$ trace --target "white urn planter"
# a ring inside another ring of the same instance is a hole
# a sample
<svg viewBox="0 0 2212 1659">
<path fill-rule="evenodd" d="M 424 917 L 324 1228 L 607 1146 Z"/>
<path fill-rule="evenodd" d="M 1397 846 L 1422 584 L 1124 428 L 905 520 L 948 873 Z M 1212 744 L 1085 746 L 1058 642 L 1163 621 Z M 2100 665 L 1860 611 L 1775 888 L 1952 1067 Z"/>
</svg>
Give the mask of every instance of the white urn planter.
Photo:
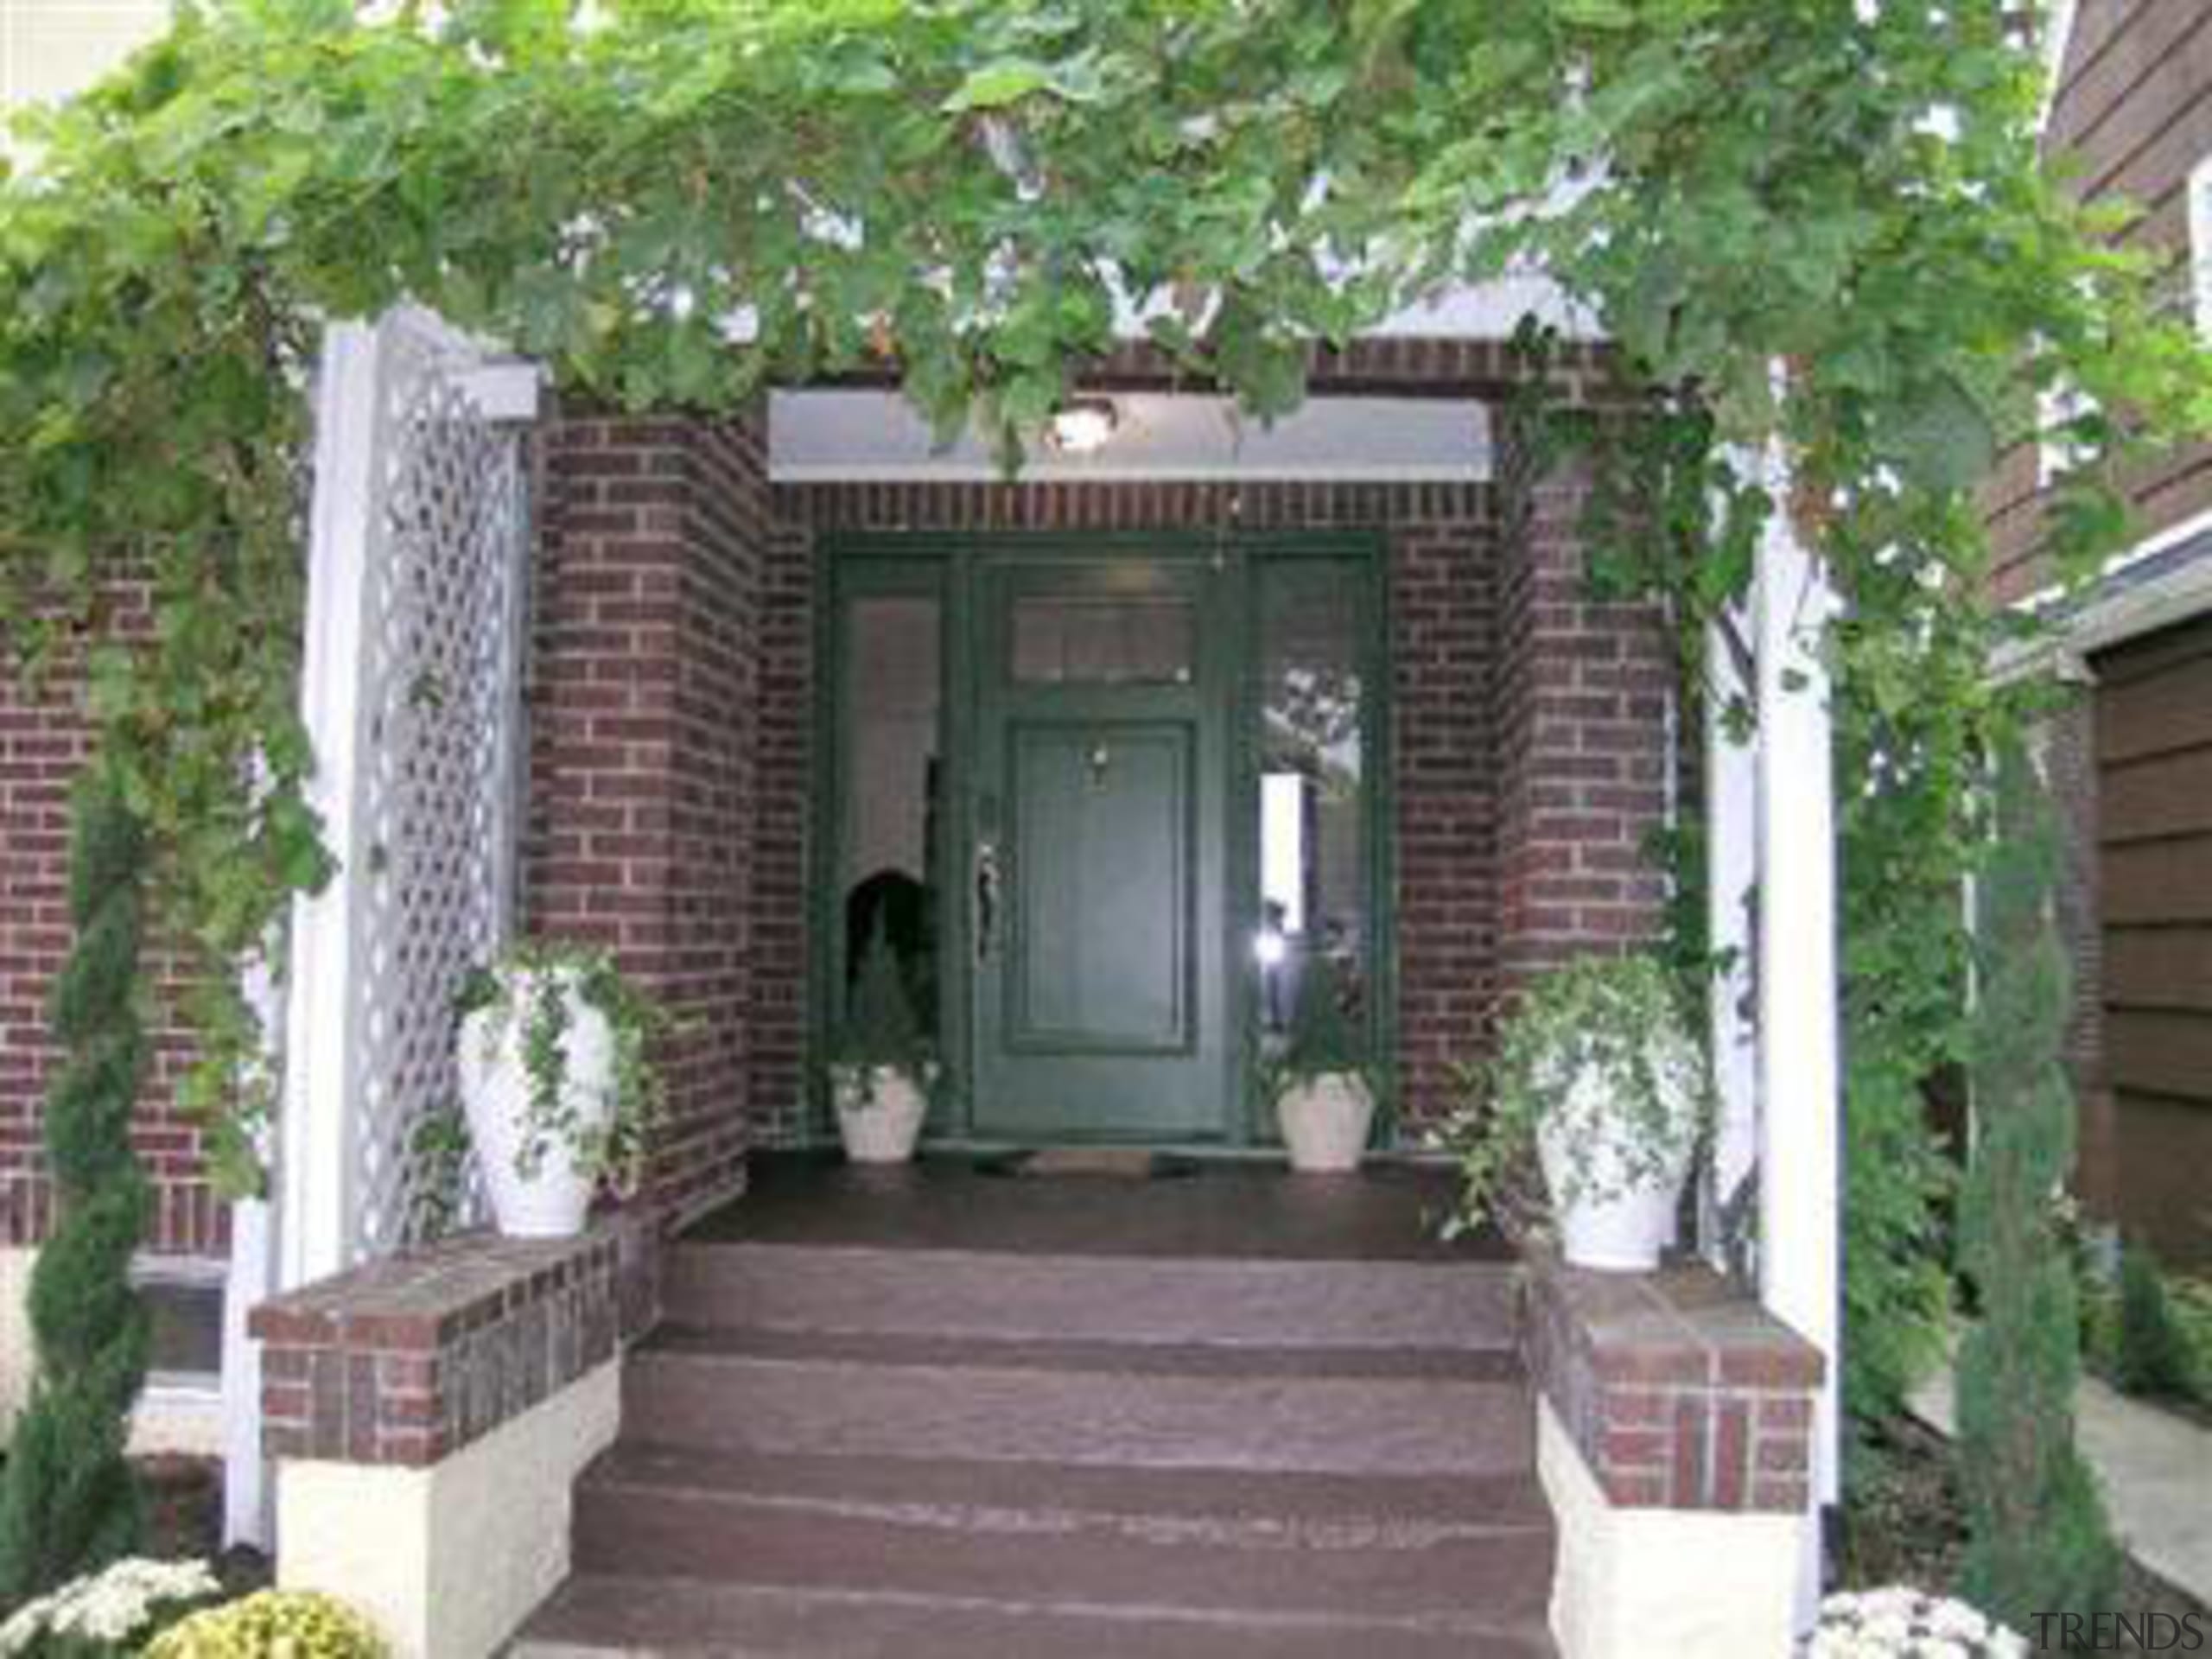
<svg viewBox="0 0 2212 1659">
<path fill-rule="evenodd" d="M 509 1003 L 478 1008 L 464 1016 L 460 1026 L 458 1057 L 462 1106 L 499 1232 L 517 1238 L 561 1238 L 582 1231 L 597 1183 L 594 1172 L 579 1165 L 578 1145 L 602 1141 L 614 1112 L 616 1044 L 607 1014 L 585 999 L 575 975 L 562 973 L 567 1020 L 562 1037 L 566 1059 L 561 1080 L 557 1128 L 533 1122 L 531 1081 L 524 1061 L 529 1010 L 537 1002 L 538 985 L 531 975 L 517 975 Z"/>
<path fill-rule="evenodd" d="M 1322 1073 L 1287 1083 L 1277 1100 L 1277 1116 L 1294 1171 L 1307 1173 L 1344 1173 L 1358 1168 L 1369 1141 L 1375 1108 L 1373 1095 L 1365 1079 L 1355 1071 Z"/>
<path fill-rule="evenodd" d="M 1585 1066 L 1571 1075 L 1559 1108 L 1547 1114 L 1537 1127 L 1537 1150 L 1566 1261 L 1572 1266 L 1609 1271 L 1650 1272 L 1675 1238 L 1680 1197 L 1694 1160 L 1697 1106 L 1693 1081 L 1672 1069 L 1661 1067 L 1662 1096 L 1673 1126 L 1663 1136 L 1640 1134 L 1608 1100 L 1608 1082 L 1602 1070 Z"/>
<path fill-rule="evenodd" d="M 849 1160 L 860 1165 L 901 1164 L 912 1160 L 926 1114 L 928 1096 L 922 1082 L 895 1066 L 880 1065 L 870 1068 L 837 1066 L 832 1072 L 833 1097 L 841 1135 Z"/>
</svg>

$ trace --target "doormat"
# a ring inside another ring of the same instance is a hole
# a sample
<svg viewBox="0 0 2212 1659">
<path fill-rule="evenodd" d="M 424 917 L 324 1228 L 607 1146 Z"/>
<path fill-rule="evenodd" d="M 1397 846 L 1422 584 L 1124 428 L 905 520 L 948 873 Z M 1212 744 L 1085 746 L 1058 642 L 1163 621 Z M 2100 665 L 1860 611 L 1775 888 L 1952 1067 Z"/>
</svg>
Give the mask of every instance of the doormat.
<svg viewBox="0 0 2212 1659">
<path fill-rule="evenodd" d="M 1201 1167 L 1197 1159 L 1161 1154 L 1142 1148 L 1064 1147 L 1039 1148 L 993 1155 L 977 1160 L 977 1170 L 983 1174 L 1020 1179 L 1077 1177 L 1140 1181 L 1196 1176 Z"/>
</svg>

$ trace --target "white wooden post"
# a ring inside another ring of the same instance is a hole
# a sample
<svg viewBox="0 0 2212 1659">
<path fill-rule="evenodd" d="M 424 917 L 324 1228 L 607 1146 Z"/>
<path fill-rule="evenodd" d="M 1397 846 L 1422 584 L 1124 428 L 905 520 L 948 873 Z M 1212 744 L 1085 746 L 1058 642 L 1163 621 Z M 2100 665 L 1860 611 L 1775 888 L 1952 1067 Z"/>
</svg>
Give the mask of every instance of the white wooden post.
<svg viewBox="0 0 2212 1659">
<path fill-rule="evenodd" d="M 326 844 L 346 872 L 365 856 L 354 780 L 363 743 L 360 674 L 361 631 L 366 623 L 372 513 L 384 426 L 378 416 L 380 331 L 372 324 L 346 323 L 327 329 L 317 389 L 314 505 L 310 526 L 302 710 L 318 761 L 309 798 L 322 818 Z M 334 1273 L 348 1264 L 351 1203 L 346 1100 L 356 1001 L 348 995 L 359 882 L 340 877 L 319 895 L 295 901 L 287 1001 L 276 1179 L 282 1198 L 276 1246 L 276 1289 L 290 1288 Z"/>
<path fill-rule="evenodd" d="M 264 1463 L 261 1449 L 262 1372 L 259 1345 L 246 1334 L 247 1315 L 272 1292 L 273 1246 L 269 1204 L 258 1199 L 237 1201 L 231 1208 L 231 1251 L 226 1280 L 221 1365 L 223 1444 L 225 1459 L 223 1541 L 226 1547 L 244 1544 L 267 1550 L 271 1536 Z"/>
<path fill-rule="evenodd" d="M 350 1000 L 344 995 L 351 947 L 346 883 L 338 882 L 322 896 L 295 899 L 290 937 L 298 944 L 281 990 L 264 963 L 248 971 L 245 990 L 279 1065 L 281 1103 L 270 1161 L 271 1200 L 234 1203 L 224 1315 L 222 1376 L 225 1465 L 224 1542 L 268 1548 L 272 1535 L 261 1437 L 260 1350 L 245 1332 L 250 1310 L 275 1293 L 337 1270 L 346 1260 L 347 1158 L 341 1090 Z M 354 855 L 352 778 L 359 717 L 358 652 L 365 597 L 367 531 L 375 456 L 378 335 L 372 326 L 343 325 L 327 329 L 318 382 L 302 709 L 319 763 L 309 796 L 323 819 L 327 843 L 343 859 Z M 324 921 L 317 929 L 302 925 L 310 915 Z"/>
<path fill-rule="evenodd" d="M 1728 1224 L 1748 1233 L 1755 1216 L 1738 1209 L 1758 1173 L 1758 1047 L 1751 1001 L 1754 981 L 1752 905 L 1757 878 L 1758 734 L 1732 735 L 1727 717 L 1732 698 L 1751 699 L 1755 688 L 1741 683 L 1736 662 L 1718 626 L 1708 640 L 1704 747 L 1707 925 L 1710 947 L 1726 963 L 1708 984 L 1709 1027 L 1717 1105 L 1712 1166 L 1702 1223 L 1704 1252 L 1717 1268 L 1729 1268 Z"/>
<path fill-rule="evenodd" d="M 1838 1497 L 1841 1190 L 1835 828 L 1829 686 L 1820 649 L 1835 601 L 1824 574 L 1795 531 L 1787 471 L 1776 455 L 1763 468 L 1776 507 L 1759 548 L 1752 605 L 1758 687 L 1757 811 L 1760 917 L 1757 942 L 1758 1071 L 1760 1105 L 1759 1272 L 1762 1301 L 1821 1351 L 1828 1375 L 1816 1408 L 1811 1503 L 1815 1512 Z M 1808 1557 L 1801 1586 L 1801 1623 L 1810 1625 L 1820 1590 L 1820 1529 L 1808 1526 Z"/>
</svg>

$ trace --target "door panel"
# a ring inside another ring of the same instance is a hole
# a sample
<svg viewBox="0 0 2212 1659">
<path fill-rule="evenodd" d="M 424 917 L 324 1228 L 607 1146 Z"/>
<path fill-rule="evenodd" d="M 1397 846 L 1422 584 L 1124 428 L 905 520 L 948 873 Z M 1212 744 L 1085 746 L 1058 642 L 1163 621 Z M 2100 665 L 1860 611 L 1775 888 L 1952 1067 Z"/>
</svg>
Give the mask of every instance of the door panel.
<svg viewBox="0 0 2212 1659">
<path fill-rule="evenodd" d="M 1130 558 L 1033 561 L 1010 557 L 983 567 L 975 748 L 973 939 L 974 1130 L 987 1136 L 1046 1141 L 1179 1140 L 1221 1137 L 1230 1126 L 1224 896 L 1229 674 L 1205 659 L 1211 575 L 1201 563 Z"/>
<path fill-rule="evenodd" d="M 1194 1046 L 1190 989 L 1193 969 L 1190 788 L 1193 732 L 1188 725 L 1140 725 L 1125 722 L 1018 722 L 1011 733 L 1008 948 L 1003 962 L 1011 1019 L 1004 1039 L 1009 1049 L 1034 1053 L 1183 1053 Z"/>
</svg>

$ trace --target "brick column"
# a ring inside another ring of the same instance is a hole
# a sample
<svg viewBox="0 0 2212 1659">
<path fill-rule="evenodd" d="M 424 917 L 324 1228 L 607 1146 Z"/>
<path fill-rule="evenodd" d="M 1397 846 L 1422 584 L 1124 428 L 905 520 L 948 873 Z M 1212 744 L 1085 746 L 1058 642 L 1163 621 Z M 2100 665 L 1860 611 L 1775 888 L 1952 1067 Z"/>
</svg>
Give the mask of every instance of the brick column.
<svg viewBox="0 0 2212 1659">
<path fill-rule="evenodd" d="M 808 893 L 817 810 L 814 728 L 817 689 L 814 654 L 819 585 L 827 592 L 811 536 L 804 526 L 779 522 L 772 531 L 762 586 L 758 712 L 760 731 L 751 918 L 757 959 L 766 966 L 755 978 L 748 1083 L 753 1132 L 766 1144 L 790 1145 L 806 1135 L 808 996 L 813 945 Z"/>
<path fill-rule="evenodd" d="M 1390 612 L 1395 804 L 1399 1088 L 1403 1119 L 1414 1127 L 1440 1119 L 1460 1096 L 1458 1067 L 1489 1048 L 1499 990 L 1497 737 L 1493 698 L 1497 558 L 1489 500 L 1468 499 L 1431 522 L 1399 522 L 1392 529 Z"/>
<path fill-rule="evenodd" d="M 1503 974 L 1508 988 L 1579 955 L 1620 950 L 1662 932 L 1666 883 L 1647 853 L 1649 836 L 1665 822 L 1672 669 L 1662 615 L 1649 603 L 1600 604 L 1590 596 L 1580 526 L 1588 486 L 1573 461 L 1545 478 L 1532 477 L 1525 448 L 1507 430 L 1500 435 L 1504 515 L 1496 671 L 1501 791 L 1499 868 Z"/>
<path fill-rule="evenodd" d="M 1743 1290 L 1698 1264 L 1646 1274 L 1579 1271 L 1541 1249 L 1529 1253 L 1523 1348 L 1538 1406 L 1538 1474 L 1560 1535 L 1549 1624 L 1562 1659 L 1637 1659 L 1648 1654 L 1781 1654 L 1791 1651 L 1798 1571 L 1807 1541 L 1815 1402 L 1825 1375 L 1821 1354 Z"/>
<path fill-rule="evenodd" d="M 649 1196 L 673 1221 L 697 1213 L 743 1189 L 750 1017 L 755 995 L 751 887 L 759 727 L 757 668 L 760 570 L 768 524 L 764 417 L 716 423 L 582 415 L 561 420 L 545 437 L 543 551 L 537 592 L 531 684 L 531 803 L 525 866 L 526 925 L 537 934 L 603 942 L 629 974 L 690 1024 L 666 1057 L 670 1104 L 651 1158 Z"/>
</svg>

